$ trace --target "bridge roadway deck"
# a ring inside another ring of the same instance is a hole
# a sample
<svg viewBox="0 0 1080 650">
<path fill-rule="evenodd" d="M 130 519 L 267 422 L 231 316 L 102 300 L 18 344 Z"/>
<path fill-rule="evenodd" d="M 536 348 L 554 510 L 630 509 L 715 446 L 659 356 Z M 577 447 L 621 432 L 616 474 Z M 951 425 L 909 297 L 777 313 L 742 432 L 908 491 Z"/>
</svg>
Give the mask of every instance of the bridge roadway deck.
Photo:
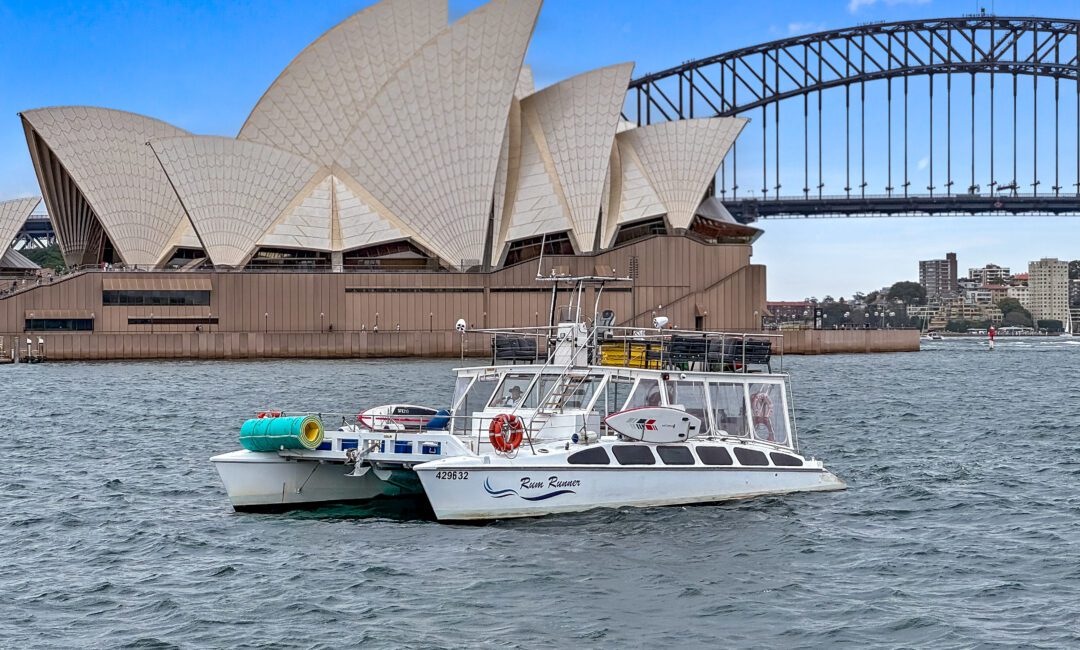
<svg viewBox="0 0 1080 650">
<path fill-rule="evenodd" d="M 737 221 L 750 223 L 758 219 L 902 216 L 1008 216 L 1029 215 L 1080 216 L 1080 197 L 1075 195 L 1017 196 L 963 194 L 944 196 L 873 196 L 859 197 L 833 196 L 806 198 L 797 197 L 774 199 L 726 199 L 723 204 Z"/>
</svg>

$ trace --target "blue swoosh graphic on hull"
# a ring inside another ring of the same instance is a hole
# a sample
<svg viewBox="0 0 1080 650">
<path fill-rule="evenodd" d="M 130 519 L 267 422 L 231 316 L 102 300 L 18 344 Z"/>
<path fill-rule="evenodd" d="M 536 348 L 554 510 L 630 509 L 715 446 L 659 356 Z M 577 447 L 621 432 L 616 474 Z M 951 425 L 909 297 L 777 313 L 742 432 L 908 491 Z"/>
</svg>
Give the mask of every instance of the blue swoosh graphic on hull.
<svg viewBox="0 0 1080 650">
<path fill-rule="evenodd" d="M 495 490 L 490 483 L 490 478 L 486 478 L 484 484 L 485 491 L 494 498 L 502 498 L 512 496 L 518 496 L 524 500 L 533 501 L 539 501 L 544 500 L 565 494 L 575 494 L 576 492 L 572 490 L 566 489 L 559 490 L 545 494 L 534 496 L 523 496 L 513 489 L 509 489 Z"/>
<path fill-rule="evenodd" d="M 522 499 L 530 501 L 538 501 L 547 499 L 558 496 L 564 494 L 576 494 L 573 490 L 564 489 L 542 495 L 532 497 L 528 497 L 519 495 Z"/>
</svg>

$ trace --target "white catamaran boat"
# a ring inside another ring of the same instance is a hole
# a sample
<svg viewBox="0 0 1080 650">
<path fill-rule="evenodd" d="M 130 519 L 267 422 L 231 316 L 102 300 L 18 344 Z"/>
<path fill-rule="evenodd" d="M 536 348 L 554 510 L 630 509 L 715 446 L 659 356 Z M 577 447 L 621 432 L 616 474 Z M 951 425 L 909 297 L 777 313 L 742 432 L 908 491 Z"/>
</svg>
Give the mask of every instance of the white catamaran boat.
<svg viewBox="0 0 1080 650">
<path fill-rule="evenodd" d="M 240 437 L 246 449 L 212 457 L 236 510 L 264 510 L 424 493 L 439 521 L 484 520 L 583 511 L 595 508 L 709 503 L 769 494 L 840 490 L 846 486 L 818 460 L 800 455 L 782 356 L 773 351 L 774 335 L 671 330 L 662 316 L 648 329 L 613 327 L 614 313 L 599 309 L 605 285 L 625 279 L 597 277 L 538 278 L 552 283 L 552 326 L 491 331 L 491 364 L 459 369 L 453 403 L 444 411 L 409 405 L 376 406 L 335 431 L 314 430 L 315 418 L 289 418 L 273 411 L 245 424 Z M 582 301 L 588 288 L 597 295 L 591 327 L 582 316 Z M 781 373 L 771 369 L 779 361 Z"/>
</svg>

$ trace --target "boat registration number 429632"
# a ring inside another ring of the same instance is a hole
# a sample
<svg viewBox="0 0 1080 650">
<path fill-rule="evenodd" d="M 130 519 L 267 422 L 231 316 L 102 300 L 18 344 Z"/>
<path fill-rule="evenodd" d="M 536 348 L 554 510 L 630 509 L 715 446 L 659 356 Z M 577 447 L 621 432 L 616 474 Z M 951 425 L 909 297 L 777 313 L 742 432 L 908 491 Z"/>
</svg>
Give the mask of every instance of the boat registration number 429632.
<svg viewBox="0 0 1080 650">
<path fill-rule="evenodd" d="M 435 475 L 436 479 L 449 480 L 467 480 L 469 476 L 469 471 L 449 470 L 444 470 L 442 471 L 437 471 Z"/>
</svg>

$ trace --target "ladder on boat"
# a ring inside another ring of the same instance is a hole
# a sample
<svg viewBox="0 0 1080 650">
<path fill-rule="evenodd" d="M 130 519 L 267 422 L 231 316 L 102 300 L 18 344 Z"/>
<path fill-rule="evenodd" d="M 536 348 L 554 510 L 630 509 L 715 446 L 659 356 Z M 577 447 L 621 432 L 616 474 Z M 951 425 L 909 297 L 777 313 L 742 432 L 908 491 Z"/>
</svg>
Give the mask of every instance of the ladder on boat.
<svg viewBox="0 0 1080 650">
<path fill-rule="evenodd" d="M 545 395 L 530 419 L 527 428 L 531 435 L 539 433 L 555 415 L 562 412 L 566 404 L 566 400 L 578 392 L 582 385 L 589 377 L 589 371 L 587 367 L 567 366 L 562 373 L 558 376 L 550 389 Z"/>
</svg>

